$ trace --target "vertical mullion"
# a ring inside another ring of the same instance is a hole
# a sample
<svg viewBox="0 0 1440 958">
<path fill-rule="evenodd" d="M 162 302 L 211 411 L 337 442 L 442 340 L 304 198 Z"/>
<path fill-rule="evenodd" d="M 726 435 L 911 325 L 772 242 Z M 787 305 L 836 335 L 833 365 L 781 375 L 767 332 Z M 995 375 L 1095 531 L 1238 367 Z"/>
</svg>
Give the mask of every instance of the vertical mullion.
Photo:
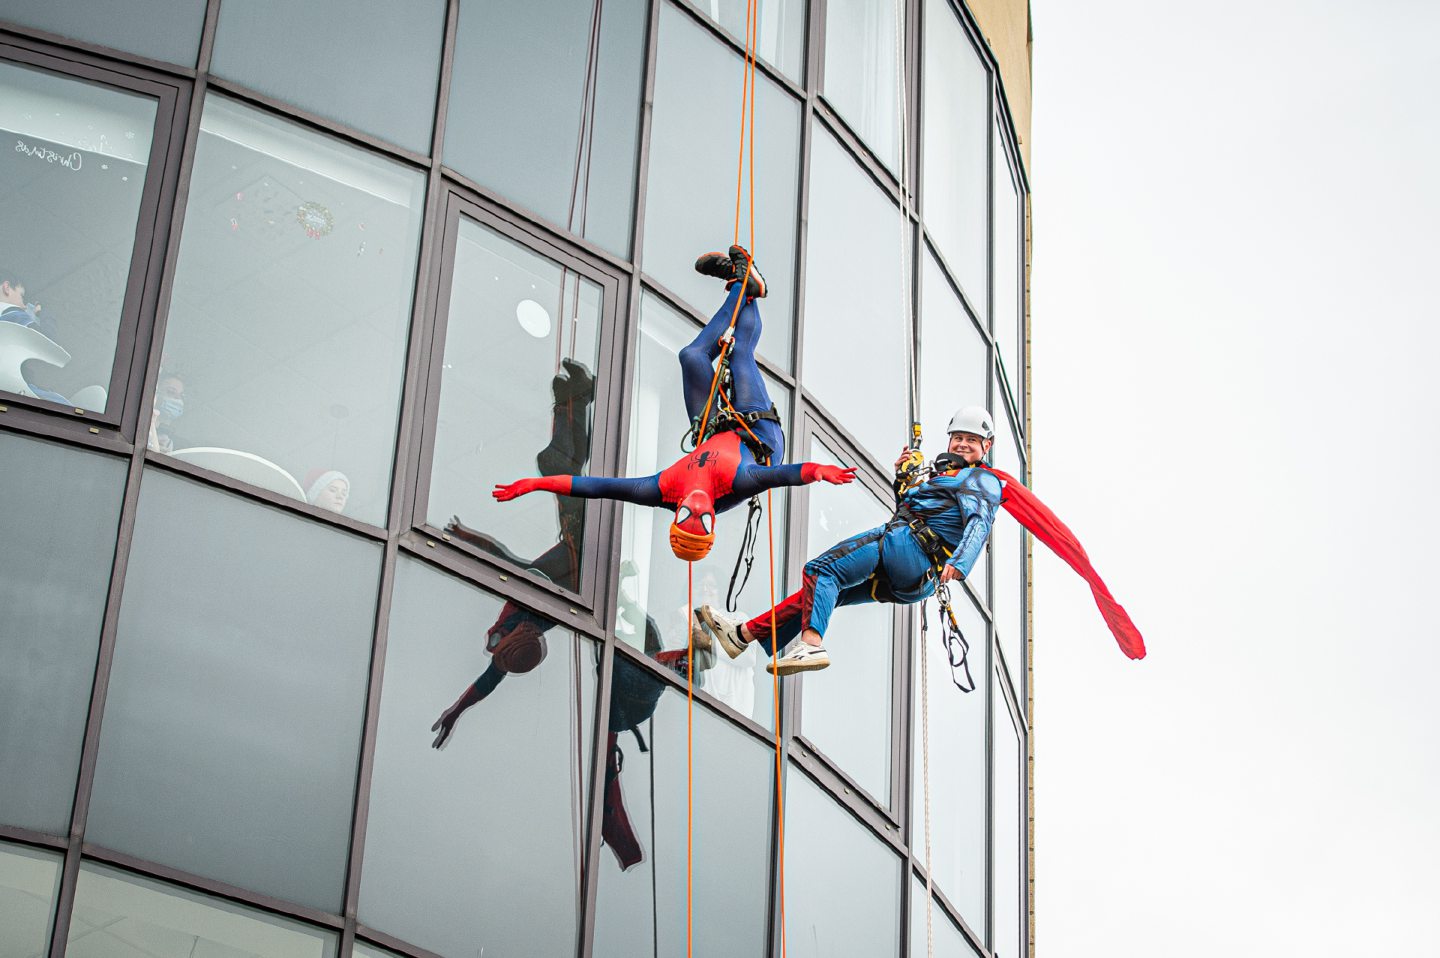
<svg viewBox="0 0 1440 958">
<path fill-rule="evenodd" d="M 82 841 L 92 792 L 101 725 L 113 659 L 124 580 L 134 535 L 145 449 L 137 421 L 135 441 L 131 453 L 101 631 L 100 642 L 63 867 L 55 908 L 48 953 L 49 958 L 62 958 L 67 942 L 80 869 Z M 168 298 L 172 287 L 189 180 L 193 166 L 206 85 L 205 72 L 213 45 L 220 0 L 208 0 L 200 50 L 200 73 L 192 88 L 175 185 L 174 202 L 162 271 L 156 319 L 152 332 L 152 345 L 163 341 Z M 145 405 L 143 397 L 154 391 L 161 350 L 152 348 L 141 396 L 141 409 Z"/>
</svg>

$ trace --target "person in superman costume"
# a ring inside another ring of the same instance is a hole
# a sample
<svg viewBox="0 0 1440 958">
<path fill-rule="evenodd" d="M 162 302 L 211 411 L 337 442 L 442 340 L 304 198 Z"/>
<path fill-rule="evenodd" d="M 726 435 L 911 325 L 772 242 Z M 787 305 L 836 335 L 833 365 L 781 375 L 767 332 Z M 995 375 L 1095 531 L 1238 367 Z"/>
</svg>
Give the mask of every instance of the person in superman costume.
<svg viewBox="0 0 1440 958">
<path fill-rule="evenodd" d="M 937 584 L 958 581 L 968 575 L 991 530 L 997 508 L 1003 507 L 1086 579 L 1107 622 L 1125 654 L 1135 660 L 1145 655 L 1144 641 L 1126 613 L 1105 587 L 1073 533 L 1017 479 L 983 462 L 993 443 L 993 422 L 987 410 L 973 406 L 958 410 L 949 424 L 949 450 L 936 459 L 929 479 L 907 487 L 897 474 L 897 510 L 890 522 L 839 543 L 805 565 L 802 587 L 774 608 L 770 610 L 744 623 L 733 621 L 707 604 L 695 610 L 696 621 L 713 636 L 732 658 L 741 654 L 750 642 L 759 640 L 768 652 L 798 637 L 784 656 L 767 669 L 783 675 L 826 668 L 830 661 L 821 641 L 835 607 L 873 601 L 914 603 L 934 594 Z M 897 473 L 911 457 L 907 449 L 896 463 Z"/>
<path fill-rule="evenodd" d="M 629 478 L 556 475 L 524 479 L 494 487 L 493 496 L 503 502 L 538 490 L 578 498 L 606 498 L 675 511 L 668 538 L 675 556 L 689 562 L 701 560 L 713 546 L 715 517 L 767 489 L 823 481 L 841 485 L 853 481 L 855 470 L 814 463 L 779 465 L 784 455 L 784 433 L 754 356 L 762 328 L 757 300 L 767 294 L 764 281 L 744 248 L 732 245 L 729 254 L 706 253 L 696 261 L 696 271 L 725 280 L 729 296 L 704 329 L 679 353 L 684 401 L 689 418 L 698 423 L 710 401 L 715 362 L 733 315 L 736 319 L 728 362 L 733 385 L 730 401 L 736 416 L 717 415 L 712 402 L 711 415 L 718 429 L 694 450 L 654 476 Z"/>
</svg>

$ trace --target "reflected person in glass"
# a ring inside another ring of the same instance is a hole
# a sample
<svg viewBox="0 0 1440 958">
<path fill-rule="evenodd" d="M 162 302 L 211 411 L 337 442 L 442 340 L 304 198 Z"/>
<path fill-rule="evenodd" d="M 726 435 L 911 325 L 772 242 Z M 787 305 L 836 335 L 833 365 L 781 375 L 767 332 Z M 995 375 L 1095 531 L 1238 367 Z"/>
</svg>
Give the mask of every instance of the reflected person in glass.
<svg viewBox="0 0 1440 958">
<path fill-rule="evenodd" d="M 741 624 L 706 604 L 695 611 L 696 618 L 733 658 L 758 639 L 768 651 L 778 643 L 791 643 L 790 651 L 766 669 L 780 675 L 824 669 L 830 662 L 821 640 L 836 607 L 871 602 L 916 603 L 933 594 L 938 583 L 958 582 L 969 573 L 989 535 L 1003 493 L 1000 479 L 981 466 L 993 443 L 993 420 L 985 409 L 974 405 L 957 411 L 951 421 L 948 448 L 912 485 L 902 480 L 901 472 L 912 459 L 907 449 L 896 462 L 897 511 L 888 523 L 846 539 L 804 565 L 802 588 L 769 610 Z"/>
<path fill-rule="evenodd" d="M 644 852 L 630 822 L 620 781 L 624 757 L 618 740 L 621 732 L 632 731 L 642 752 L 649 749 L 638 727 L 652 717 L 665 685 L 621 653 L 614 657 L 613 685 L 607 728 L 602 834 L 602 843 L 610 847 L 623 871 L 644 860 Z M 431 747 L 441 750 L 449 740 L 461 715 L 493 693 L 508 674 L 522 674 L 536 669 L 548 654 L 542 635 L 559 623 L 508 600 L 489 633 L 492 658 L 488 667 L 433 724 L 430 731 L 437 732 Z M 688 677 L 690 665 L 688 648 L 655 654 L 656 660 L 682 677 Z M 696 646 L 697 672 L 713 664 L 714 655 L 707 638 L 702 638 L 705 647 Z M 649 616 L 644 616 L 647 646 L 660 647 L 659 629 Z M 596 670 L 600 666 L 597 649 Z"/>
<path fill-rule="evenodd" d="M 743 247 L 731 246 L 729 254 L 706 253 L 696 261 L 697 272 L 725 280 L 729 293 L 723 305 L 689 345 L 680 351 L 683 398 L 688 416 L 695 425 L 709 412 L 706 434 L 692 452 L 657 474 L 632 479 L 566 475 L 544 476 L 496 486 L 492 495 L 504 502 L 538 490 L 578 498 L 604 498 L 675 510 L 669 534 L 672 552 L 689 563 L 702 559 L 713 545 L 715 516 L 768 489 L 823 480 L 839 485 L 853 481 L 855 470 L 813 463 L 770 465 L 783 461 L 784 433 L 754 355 L 762 326 L 756 299 L 766 296 L 766 284 Z M 732 385 L 727 396 L 712 396 L 717 361 L 733 317 L 735 322 L 728 363 Z"/>
</svg>

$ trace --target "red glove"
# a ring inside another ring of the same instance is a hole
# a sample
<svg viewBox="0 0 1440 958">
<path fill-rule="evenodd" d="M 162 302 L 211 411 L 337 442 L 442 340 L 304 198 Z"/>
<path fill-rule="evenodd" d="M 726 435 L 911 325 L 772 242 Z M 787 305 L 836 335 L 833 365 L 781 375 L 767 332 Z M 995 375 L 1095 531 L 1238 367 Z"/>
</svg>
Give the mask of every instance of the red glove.
<svg viewBox="0 0 1440 958">
<path fill-rule="evenodd" d="M 802 469 L 802 480 L 807 483 L 822 480 L 834 484 L 847 484 L 855 479 L 856 468 L 845 468 L 833 465 L 810 463 L 805 463 Z"/>
<path fill-rule="evenodd" d="M 498 501 L 508 501 L 535 491 L 551 492 L 559 494 L 569 494 L 571 487 L 571 476 L 547 476 L 543 477 L 522 479 L 508 484 L 497 484 L 491 493 Z"/>
</svg>

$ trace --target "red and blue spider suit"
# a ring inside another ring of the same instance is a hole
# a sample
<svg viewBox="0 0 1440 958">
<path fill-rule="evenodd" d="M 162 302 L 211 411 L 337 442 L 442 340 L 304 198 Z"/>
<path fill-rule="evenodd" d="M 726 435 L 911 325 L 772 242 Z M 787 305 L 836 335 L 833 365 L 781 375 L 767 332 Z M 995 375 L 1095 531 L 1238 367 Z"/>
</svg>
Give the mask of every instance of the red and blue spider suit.
<svg viewBox="0 0 1440 958">
<path fill-rule="evenodd" d="M 767 465 L 784 459 L 784 435 L 754 355 L 762 324 L 756 299 L 766 294 L 764 283 L 741 247 L 733 246 L 728 257 L 718 253 L 705 254 L 696 263 L 697 271 L 728 280 L 729 296 L 704 329 L 679 354 L 686 411 L 693 422 L 701 418 L 709 399 L 722 337 L 739 305 L 728 362 L 734 390 L 730 400 L 735 412 L 744 417 L 752 434 L 769 452 L 762 463 L 738 427 L 719 432 L 702 442 L 696 449 L 654 476 L 619 478 L 563 475 L 524 479 L 494 487 L 493 496 L 503 502 L 537 490 L 581 498 L 604 498 L 675 510 L 669 534 L 672 551 L 681 559 L 694 562 L 704 557 L 713 544 L 715 515 L 730 509 L 762 491 L 781 486 L 793 486 L 823 480 L 839 485 L 853 481 L 855 470 L 814 463 Z"/>
</svg>

